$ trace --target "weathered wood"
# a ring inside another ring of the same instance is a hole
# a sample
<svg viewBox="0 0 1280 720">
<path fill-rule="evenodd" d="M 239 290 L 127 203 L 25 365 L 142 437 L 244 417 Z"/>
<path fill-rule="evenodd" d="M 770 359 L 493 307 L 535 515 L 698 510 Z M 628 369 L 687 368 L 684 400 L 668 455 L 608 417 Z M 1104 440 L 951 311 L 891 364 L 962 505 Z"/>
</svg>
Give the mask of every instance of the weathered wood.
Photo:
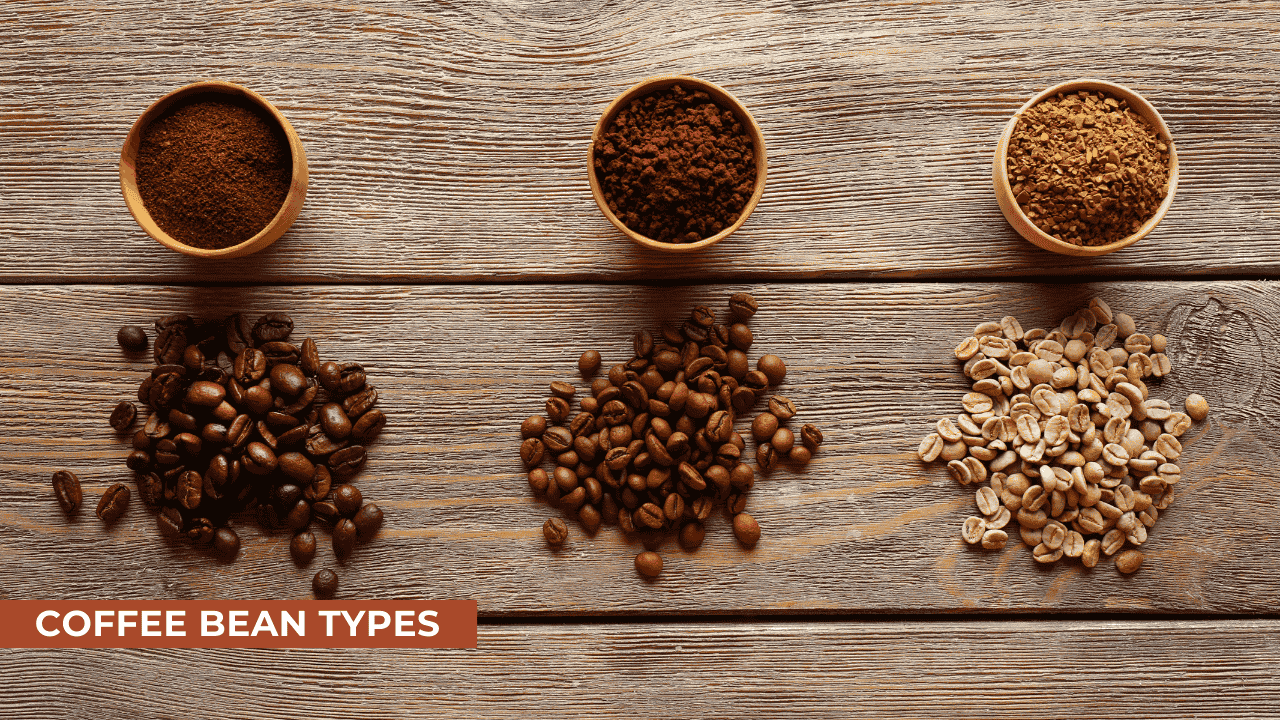
<svg viewBox="0 0 1280 720">
<path fill-rule="evenodd" d="M 1280 704 L 1280 623 L 1274 620 L 1204 622 L 1113 622 L 1050 620 L 1033 622 L 763 622 L 481 626 L 477 650 L 403 652 L 399 651 L 0 651 L 6 693 L 0 696 L 0 714 L 12 720 L 58 717 L 90 717 L 105 720 L 169 718 L 190 712 L 194 700 L 222 715 L 249 719 L 409 717 L 416 718 L 632 717 L 909 718 L 1004 717 L 1071 718 L 1250 718 L 1273 717 Z"/>
<path fill-rule="evenodd" d="M 943 5 L 908 3 L 734 2 L 695 7 L 652 2 L 434 5 L 217 2 L 170 12 L 141 0 L 82 6 L 23 0 L 7 3 L 0 24 L 0 163 L 0 276 L 12 282 L 90 281 L 169 282 L 455 281 L 500 279 L 813 278 L 1008 276 L 1153 277 L 1221 273 L 1274 277 L 1280 267 L 1277 181 L 1280 176 L 1280 73 L 1274 51 L 1279 5 L 1136 1 L 1087 6 L 963 1 Z M 210 77 L 243 83 L 270 98 L 299 130 L 311 164 L 311 190 L 299 221 L 277 244 L 250 258 L 213 264 L 190 261 L 146 238 L 123 207 L 117 173 L 119 151 L 130 124 L 154 99 L 185 82 Z M 1183 161 L 1182 182 L 1171 212 L 1150 238 L 1102 260 L 1054 257 L 1016 237 L 994 202 L 989 163 L 1002 126 L 1024 100 L 1056 82 L 1085 75 L 1129 84 L 1149 98 L 1169 123 Z M 673 72 L 697 75 L 723 85 L 745 102 L 764 129 L 772 165 L 761 205 L 739 233 L 692 260 L 637 249 L 605 221 L 590 198 L 584 164 L 590 130 L 609 101 L 642 77 Z"/>
<path fill-rule="evenodd" d="M 1280 489 L 1276 444 L 1280 307 L 1272 282 L 1134 282 L 1080 286 L 1015 284 L 771 284 L 662 288 L 637 286 L 173 287 L 113 286 L 0 286 L 0 449 L 0 594 L 9 598 L 306 598 L 311 574 L 334 563 L 326 540 L 312 568 L 296 569 L 287 556 L 287 537 L 246 530 L 243 556 L 231 566 L 157 537 L 152 516 L 136 501 L 120 524 L 107 530 L 87 510 L 68 523 L 48 487 L 51 471 L 67 466 L 81 474 L 90 508 L 107 483 L 131 478 L 123 463 L 126 445 L 105 422 L 116 401 L 131 398 L 149 363 L 129 358 L 113 343 L 118 325 L 185 310 L 217 318 L 232 310 L 292 312 L 299 338 L 314 337 L 326 358 L 364 361 L 390 421 L 358 483 L 388 513 L 385 531 L 339 572 L 347 598 L 476 598 L 483 615 L 787 613 L 938 611 L 1139 611 L 1272 612 L 1280 596 L 1272 498 Z M 972 490 L 954 484 L 940 465 L 923 467 L 913 452 L 939 417 L 955 415 L 966 387 L 951 350 L 978 322 L 1014 313 L 1027 328 L 1050 325 L 1096 294 L 1135 317 L 1142 329 L 1168 334 L 1175 373 L 1152 390 L 1177 404 L 1191 390 L 1205 394 L 1214 409 L 1209 421 L 1188 433 L 1178 500 L 1151 533 L 1145 567 L 1133 577 L 1119 577 L 1108 560 L 1091 572 L 1067 562 L 1039 568 L 1015 539 L 1004 552 L 973 551 L 959 539 L 959 525 L 973 510 Z M 683 316 L 695 302 L 721 310 L 731 291 L 751 290 L 761 302 L 751 356 L 773 351 L 789 362 L 783 391 L 802 409 L 793 423 L 814 422 L 828 440 L 804 471 L 784 467 L 758 480 L 748 506 L 765 530 L 755 551 L 740 548 L 717 513 L 700 552 L 687 555 L 669 541 L 663 548 L 667 568 L 658 582 L 642 582 L 631 567 L 639 545 L 610 527 L 587 539 L 575 523 L 565 550 L 548 551 L 538 529 L 554 511 L 530 495 L 518 457 L 519 422 L 542 409 L 552 379 L 577 381 L 576 359 L 585 348 L 599 349 L 608 365 L 627 358 L 633 328 Z"/>
</svg>

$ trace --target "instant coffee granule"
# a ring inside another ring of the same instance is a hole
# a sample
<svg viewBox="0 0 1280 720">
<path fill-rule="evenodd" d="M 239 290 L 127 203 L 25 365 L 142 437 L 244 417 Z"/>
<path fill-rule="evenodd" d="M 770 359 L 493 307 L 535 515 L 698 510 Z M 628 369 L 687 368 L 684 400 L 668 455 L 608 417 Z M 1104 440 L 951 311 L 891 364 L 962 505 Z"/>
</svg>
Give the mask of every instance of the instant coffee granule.
<svg viewBox="0 0 1280 720">
<path fill-rule="evenodd" d="M 1172 362 L 1164 353 L 1166 337 L 1139 332 L 1131 316 L 1113 312 L 1104 300 L 1096 298 L 1051 330 L 1025 330 L 1014 316 L 980 324 L 954 350 L 973 389 L 962 397 L 963 412 L 937 421 L 936 430 L 921 441 L 917 453 L 922 461 L 945 460 L 950 475 L 964 486 L 978 486 L 974 501 L 980 513 L 963 521 L 960 534 L 967 543 L 991 550 L 1004 548 L 1011 535 L 1003 528 L 1016 519 L 1020 537 L 1038 563 L 1050 564 L 1064 557 L 1079 559 L 1085 567 L 1094 568 L 1102 555 L 1113 556 L 1119 572 L 1132 573 L 1142 565 L 1141 547 L 1162 512 L 1171 507 L 1182 472 L 1177 463 L 1183 451 L 1179 438 L 1209 411 L 1198 394 L 1187 397 L 1188 414 L 1178 411 L 1169 401 L 1154 397 L 1151 387 L 1172 372 Z"/>
<path fill-rule="evenodd" d="M 276 121 L 254 106 L 222 97 L 199 96 L 196 100 L 180 105 L 153 121 L 143 134 L 136 160 L 137 187 L 144 206 L 161 229 L 184 244 L 203 249 L 218 249 L 233 246 L 250 239 L 268 225 L 285 201 L 292 181 L 292 156 L 287 139 Z"/>
<path fill-rule="evenodd" d="M 694 242 L 713 236 L 736 222 L 754 191 L 756 179 L 755 151 L 751 138 L 734 113 L 717 105 L 708 93 L 677 85 L 634 100 L 618 112 L 609 128 L 598 138 L 595 148 L 595 171 L 607 206 L 626 227 L 653 240 L 673 243 Z"/>
<path fill-rule="evenodd" d="M 1156 211 L 1168 193 L 1170 162 L 1169 147 L 1146 120 L 1128 108 L 1127 101 L 1102 93 L 1082 91 L 1057 95 L 1040 102 L 1019 116 L 1007 152 L 1007 171 L 1011 189 L 1020 208 L 1039 229 L 1061 241 L 1084 246 L 1098 246 L 1118 241 L 1136 232 Z"/>
</svg>

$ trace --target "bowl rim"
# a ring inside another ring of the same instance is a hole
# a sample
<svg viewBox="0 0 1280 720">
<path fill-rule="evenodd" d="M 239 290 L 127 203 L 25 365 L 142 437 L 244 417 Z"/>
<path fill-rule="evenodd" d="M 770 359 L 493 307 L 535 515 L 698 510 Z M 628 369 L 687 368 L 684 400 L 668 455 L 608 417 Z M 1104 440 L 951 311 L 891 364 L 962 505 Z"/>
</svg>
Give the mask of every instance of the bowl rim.
<svg viewBox="0 0 1280 720">
<path fill-rule="evenodd" d="M 1066 255 L 1090 257 L 1108 254 L 1132 245 L 1150 233 L 1168 212 L 1177 190 L 1179 171 L 1176 149 L 1169 128 L 1157 110 L 1139 93 L 1124 85 L 1094 78 L 1080 78 L 1059 83 L 1048 88 L 1026 101 L 1006 124 L 996 147 L 992 171 L 997 201 L 1007 221 L 1023 238 L 1043 249 Z M 1027 217 L 1013 197 L 1007 173 L 1007 149 L 1017 122 L 1027 110 L 1041 102 L 1060 93 L 1076 92 L 1080 90 L 1104 91 L 1128 102 L 1129 108 L 1152 124 L 1158 136 L 1169 147 L 1169 168 L 1168 187 L 1165 197 L 1152 216 L 1134 233 L 1111 243 L 1097 246 L 1081 246 L 1056 239 L 1040 229 Z"/>
<path fill-rule="evenodd" d="M 144 232 L 167 248 L 192 256 L 204 258 L 233 258 L 251 254 L 268 246 L 281 236 L 296 220 L 306 195 L 308 183 L 307 161 L 300 139 L 290 122 L 265 97 L 242 85 L 220 80 L 200 80 L 180 87 L 165 94 L 153 102 L 134 122 L 121 149 L 119 168 L 121 188 L 127 208 Z M 271 116 L 281 129 L 288 141 L 291 154 L 292 170 L 290 187 L 280 208 L 264 228 L 252 237 L 235 245 L 217 249 L 198 248 L 181 242 L 160 228 L 145 207 L 137 187 L 136 170 L 136 156 L 144 132 L 151 123 L 175 105 L 190 97 L 205 94 L 226 95 L 246 99 Z"/>
<path fill-rule="evenodd" d="M 743 103 L 732 94 L 715 83 L 685 75 L 660 75 L 646 78 L 633 85 L 613 100 L 600 116 L 592 133 L 587 155 L 588 178 L 593 198 L 601 211 L 612 224 L 634 242 L 642 246 L 665 252 L 684 253 L 697 251 L 716 244 L 740 228 L 753 212 L 764 192 L 767 176 L 767 151 L 761 128 Z M 753 192 L 734 223 L 713 236 L 691 243 L 676 243 L 656 241 L 629 228 L 608 208 L 595 169 L 595 147 L 597 141 L 623 107 L 634 99 L 654 93 L 677 84 L 689 86 L 708 92 L 720 106 L 733 112 L 746 129 L 753 143 L 756 168 L 756 179 Z"/>
</svg>

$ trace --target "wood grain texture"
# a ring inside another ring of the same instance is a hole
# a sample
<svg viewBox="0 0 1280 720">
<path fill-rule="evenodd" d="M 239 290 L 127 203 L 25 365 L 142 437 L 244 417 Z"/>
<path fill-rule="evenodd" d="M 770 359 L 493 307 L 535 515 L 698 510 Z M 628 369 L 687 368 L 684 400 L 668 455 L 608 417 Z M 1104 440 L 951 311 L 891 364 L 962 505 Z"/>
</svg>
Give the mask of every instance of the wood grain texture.
<svg viewBox="0 0 1280 720">
<path fill-rule="evenodd" d="M 106 530 L 88 510 L 68 523 L 48 487 L 51 471 L 68 466 L 81 475 L 90 509 L 107 484 L 131 477 L 123 465 L 126 445 L 105 422 L 116 401 L 131 397 L 150 363 L 126 357 L 113 342 L 118 325 L 185 310 L 217 318 L 230 311 L 288 310 L 296 320 L 296 338 L 314 337 L 326 358 L 364 361 L 390 421 L 358 482 L 366 496 L 387 510 L 383 534 L 339 571 L 345 598 L 475 598 L 484 616 L 533 615 L 905 612 L 1273 612 L 1280 595 L 1273 496 L 1280 490 L 1280 452 L 1276 451 L 1280 310 L 1274 282 L 1138 282 L 1086 285 L 984 284 L 760 284 L 670 288 L 626 285 L 311 287 L 0 286 L 0 293 L 0 484 L 0 596 L 10 598 L 306 598 L 311 574 L 334 563 L 326 540 L 312 568 L 296 569 L 287 556 L 287 536 L 246 529 L 243 556 L 231 566 L 157 537 L 152 516 L 137 500 L 119 524 Z M 1014 313 L 1027 328 L 1052 325 L 1096 294 L 1135 317 L 1141 329 L 1168 334 L 1175 373 L 1152 391 L 1178 404 L 1192 390 L 1206 395 L 1214 411 L 1188 434 L 1177 501 L 1151 533 L 1145 567 L 1133 577 L 1121 577 L 1107 561 L 1091 572 L 1069 562 L 1041 569 L 1016 542 L 1003 552 L 973 551 L 959 539 L 959 525 L 973 510 L 973 494 L 915 458 L 916 444 L 939 417 L 955 415 L 966 387 L 951 350 L 978 322 Z M 703 549 L 690 555 L 667 542 L 663 577 L 647 584 L 631 568 L 639 544 L 608 527 L 591 540 L 574 523 L 567 547 L 552 553 L 540 538 L 542 520 L 557 513 L 530 495 L 517 454 L 520 420 L 541 410 L 549 381 L 578 379 L 575 360 L 585 348 L 600 349 L 608 365 L 628 357 L 632 329 L 682 317 L 695 302 L 722 309 L 730 292 L 749 289 L 761 302 L 751 356 L 773 351 L 787 360 L 790 370 L 781 388 L 828 440 L 804 471 L 783 468 L 758 481 L 747 506 L 765 530 L 753 552 L 738 547 L 721 515 L 713 516 Z"/>
<path fill-rule="evenodd" d="M 1280 623 L 1274 620 L 1206 622 L 1112 622 L 1057 620 L 1033 622 L 793 622 L 481 626 L 477 650 L 435 651 L 276 651 L 0 651 L 0 665 L 7 691 L 0 698 L 0 714 L 9 719 L 96 718 L 101 720 L 171 718 L 176 709 L 185 715 L 192 698 L 231 717 L 255 720 L 294 718 L 436 718 L 615 717 L 924 718 L 993 717 L 1082 718 L 1265 718 L 1280 708 Z"/>
<path fill-rule="evenodd" d="M 566 3 L 491 2 L 456 4 L 219 1 L 172 11 L 141 0 L 89 6 L 22 0 L 6 3 L 0 26 L 0 276 L 10 282 L 258 282 L 716 279 L 1191 276 L 1206 273 L 1274 277 L 1280 269 L 1280 66 L 1274 51 L 1279 4 L 1127 0 L 1106 4 L 959 1 L 870 4 L 775 0 L 675 7 L 650 0 Z M 164 249 L 144 235 L 125 210 L 116 175 L 119 150 L 132 121 L 159 95 L 201 77 L 225 79 L 249 86 L 272 100 L 301 133 L 310 162 L 312 187 L 298 223 L 271 249 L 238 261 L 197 262 Z M 1139 245 L 1099 260 L 1068 259 L 1039 250 L 1014 235 L 996 207 L 990 177 L 991 156 L 1002 126 L 1025 99 L 1060 80 L 1092 75 L 1132 86 L 1154 103 L 1171 127 L 1183 165 L 1182 183 L 1169 217 Z M 591 127 L 610 100 L 643 77 L 669 73 L 695 74 L 725 86 L 747 105 L 763 128 L 771 160 L 768 188 L 758 209 L 739 234 L 691 261 L 635 248 L 607 224 L 590 198 L 583 164 Z"/>
</svg>

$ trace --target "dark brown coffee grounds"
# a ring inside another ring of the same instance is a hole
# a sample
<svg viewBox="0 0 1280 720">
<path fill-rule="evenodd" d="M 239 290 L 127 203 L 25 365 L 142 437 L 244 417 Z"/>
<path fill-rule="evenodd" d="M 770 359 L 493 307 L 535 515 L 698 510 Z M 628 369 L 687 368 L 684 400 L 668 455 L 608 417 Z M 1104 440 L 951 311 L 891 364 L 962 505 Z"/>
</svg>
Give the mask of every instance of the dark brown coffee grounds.
<svg viewBox="0 0 1280 720">
<path fill-rule="evenodd" d="M 1007 167 L 1012 192 L 1024 213 L 1040 230 L 1062 241 L 1085 246 L 1107 245 L 1135 233 L 1157 210 L 1168 192 L 1170 150 L 1147 121 L 1129 109 L 1126 101 L 1101 93 L 1083 91 L 1047 98 L 1021 115 L 1009 144 Z"/>
<path fill-rule="evenodd" d="M 660 242 L 694 242 L 714 235 L 735 223 L 753 193 L 756 175 L 753 141 L 733 112 L 718 106 L 707 93 L 674 86 L 634 100 L 617 114 L 610 127 L 596 140 L 594 169 L 608 207 L 629 229 Z"/>
<path fill-rule="evenodd" d="M 234 246 L 256 235 L 269 223 L 283 204 L 292 180 L 292 157 L 286 136 L 275 121 L 258 109 L 223 96 L 199 96 L 154 120 L 143 134 L 136 160 L 137 186 L 144 206 L 161 229 L 184 244 L 205 249 L 216 249 Z"/>
</svg>

